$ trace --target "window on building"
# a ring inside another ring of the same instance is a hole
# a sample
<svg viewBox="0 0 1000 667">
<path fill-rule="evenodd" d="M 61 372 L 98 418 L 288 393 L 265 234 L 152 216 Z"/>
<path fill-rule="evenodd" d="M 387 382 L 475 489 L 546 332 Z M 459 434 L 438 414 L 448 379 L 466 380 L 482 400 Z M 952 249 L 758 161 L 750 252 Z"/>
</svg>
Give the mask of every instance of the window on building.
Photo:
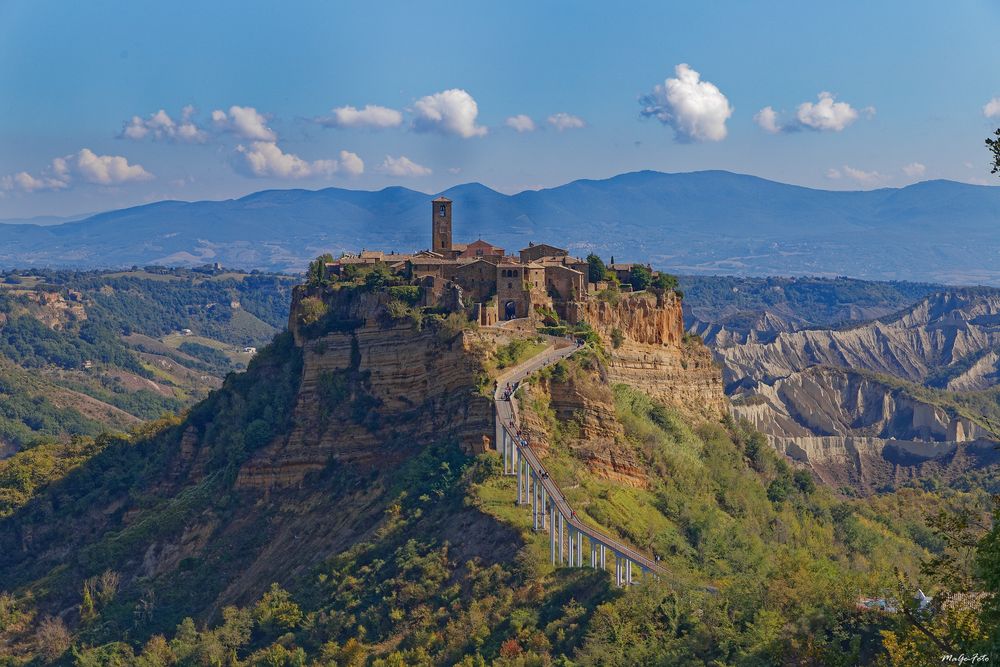
<svg viewBox="0 0 1000 667">
<path fill-rule="evenodd" d="M 439 208 L 439 217 L 446 217 L 446 206 L 442 203 Z"/>
<path fill-rule="evenodd" d="M 508 289 L 511 289 L 512 287 L 512 283 L 510 282 L 508 282 Z"/>
</svg>

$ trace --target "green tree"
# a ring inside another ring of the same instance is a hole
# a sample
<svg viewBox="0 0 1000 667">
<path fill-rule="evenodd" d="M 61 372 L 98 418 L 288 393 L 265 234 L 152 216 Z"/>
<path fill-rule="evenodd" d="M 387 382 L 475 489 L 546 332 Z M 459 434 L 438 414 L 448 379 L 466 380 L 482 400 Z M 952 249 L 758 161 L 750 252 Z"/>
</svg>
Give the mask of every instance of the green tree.
<svg viewBox="0 0 1000 667">
<path fill-rule="evenodd" d="M 607 268 L 604 262 L 598 255 L 592 253 L 587 256 L 586 260 L 588 264 L 588 280 L 592 283 L 596 283 L 605 280 L 607 272 Z"/>
<path fill-rule="evenodd" d="M 307 280 L 310 285 L 320 285 L 326 282 L 328 277 L 326 267 L 327 263 L 335 261 L 330 253 L 326 253 L 319 256 L 309 264 L 307 272 Z"/>
<path fill-rule="evenodd" d="M 653 282 L 652 272 L 648 267 L 638 264 L 634 264 L 630 270 L 629 281 L 634 291 L 641 291 L 647 289 Z"/>
<path fill-rule="evenodd" d="M 991 174 L 996 174 L 1000 173 L 1000 128 L 995 131 L 996 139 L 991 138 L 987 138 L 985 142 L 987 147 L 992 154 L 993 161 L 991 170 Z"/>
<path fill-rule="evenodd" d="M 678 280 L 676 276 L 662 272 L 658 272 L 652 282 L 652 287 L 663 290 L 669 290 L 676 291 L 678 287 Z"/>
</svg>

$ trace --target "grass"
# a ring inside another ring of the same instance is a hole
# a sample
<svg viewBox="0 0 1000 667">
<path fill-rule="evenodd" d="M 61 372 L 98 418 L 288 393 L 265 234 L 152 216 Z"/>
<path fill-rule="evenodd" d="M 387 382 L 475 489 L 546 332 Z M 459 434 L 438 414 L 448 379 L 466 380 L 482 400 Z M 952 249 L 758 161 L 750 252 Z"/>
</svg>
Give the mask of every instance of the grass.
<svg viewBox="0 0 1000 667">
<path fill-rule="evenodd" d="M 161 342 L 175 350 L 179 350 L 180 345 L 185 342 L 197 343 L 223 352 L 231 362 L 236 363 L 248 364 L 253 355 L 237 349 L 230 345 L 214 339 L 197 335 L 191 335 L 187 336 L 177 333 L 173 333 L 162 337 Z"/>
</svg>

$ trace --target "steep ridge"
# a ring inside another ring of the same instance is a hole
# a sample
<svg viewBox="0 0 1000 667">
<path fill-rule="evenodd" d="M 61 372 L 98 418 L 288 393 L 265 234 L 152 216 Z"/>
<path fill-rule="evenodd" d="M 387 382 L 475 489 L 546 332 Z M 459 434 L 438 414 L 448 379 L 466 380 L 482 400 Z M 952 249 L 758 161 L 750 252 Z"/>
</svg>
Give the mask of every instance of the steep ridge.
<svg viewBox="0 0 1000 667">
<path fill-rule="evenodd" d="M 992 462 L 989 442 L 997 437 L 986 427 L 994 412 L 992 394 L 998 377 L 996 348 L 1000 340 L 1000 296 L 994 290 L 968 289 L 937 293 L 896 314 L 845 329 L 806 330 L 779 334 L 770 342 L 754 340 L 730 344 L 716 337 L 715 354 L 722 361 L 735 416 L 746 419 L 768 436 L 779 450 L 811 467 L 824 481 L 868 492 L 927 474 L 954 475 Z"/>
<path fill-rule="evenodd" d="M 956 370 L 963 370 L 960 364 L 1000 344 L 1000 295 L 992 290 L 955 290 L 928 297 L 899 315 L 843 330 L 808 330 L 780 334 L 771 342 L 754 342 L 717 348 L 717 354 L 724 360 L 726 385 L 732 389 L 744 381 L 756 379 L 769 382 L 815 365 L 839 366 L 889 374 L 911 382 L 932 384 Z"/>
</svg>

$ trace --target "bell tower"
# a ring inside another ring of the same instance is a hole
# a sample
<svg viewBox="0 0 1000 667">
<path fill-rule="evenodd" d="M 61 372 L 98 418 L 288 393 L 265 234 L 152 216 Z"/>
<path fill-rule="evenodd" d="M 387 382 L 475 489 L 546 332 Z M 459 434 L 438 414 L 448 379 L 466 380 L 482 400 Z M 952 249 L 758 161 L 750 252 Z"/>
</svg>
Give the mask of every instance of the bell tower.
<svg viewBox="0 0 1000 667">
<path fill-rule="evenodd" d="M 452 200 L 441 196 L 432 201 L 432 245 L 430 249 L 434 252 L 450 256 L 452 249 Z"/>
</svg>

